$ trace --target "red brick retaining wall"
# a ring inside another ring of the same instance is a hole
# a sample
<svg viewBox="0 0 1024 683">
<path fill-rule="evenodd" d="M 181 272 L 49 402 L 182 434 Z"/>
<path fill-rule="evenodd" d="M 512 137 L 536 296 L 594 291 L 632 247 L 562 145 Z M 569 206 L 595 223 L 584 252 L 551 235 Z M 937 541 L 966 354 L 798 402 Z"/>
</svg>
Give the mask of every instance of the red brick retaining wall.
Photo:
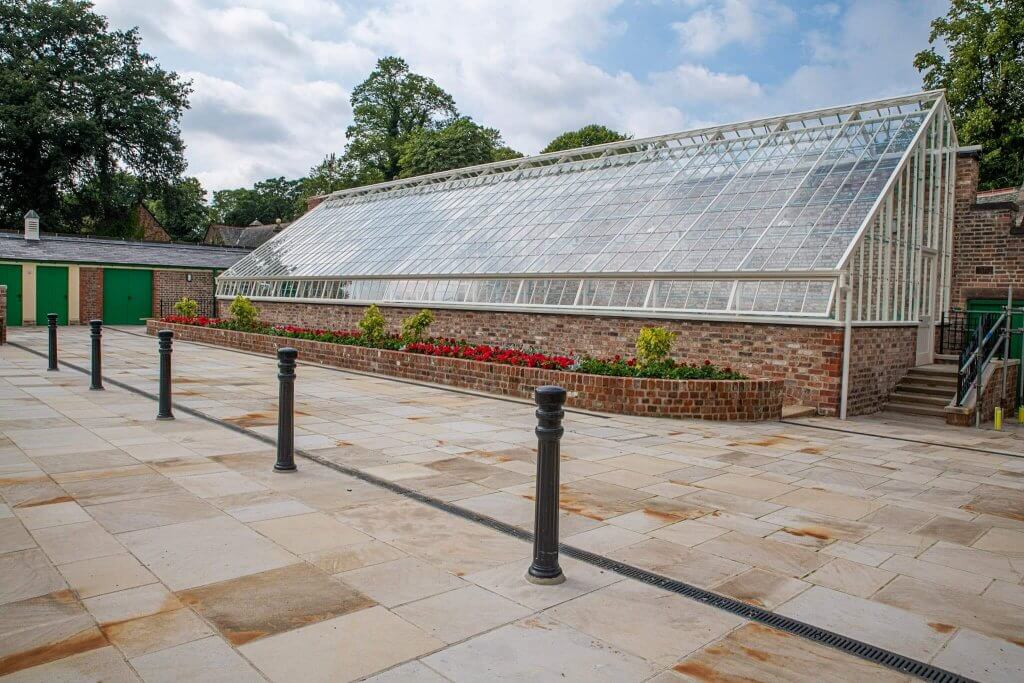
<svg viewBox="0 0 1024 683">
<path fill-rule="evenodd" d="M 916 365 L 917 326 L 887 327 L 852 327 L 851 354 L 847 411 L 849 415 L 861 415 L 876 412 L 882 409 L 891 393 L 910 368 Z"/>
<path fill-rule="evenodd" d="M 292 346 L 298 349 L 300 360 L 423 382 L 450 385 L 494 394 L 531 398 L 536 387 L 551 384 L 562 386 L 570 393 L 567 406 L 612 413 L 659 417 L 754 421 L 780 418 L 783 402 L 783 381 L 776 379 L 738 380 L 673 380 L 609 377 L 554 370 L 547 370 L 336 344 L 166 323 L 149 320 L 146 332 L 152 335 L 159 329 L 172 329 L 179 340 L 202 342 L 265 354 L 274 354 L 279 346 Z"/>
<path fill-rule="evenodd" d="M 993 420 L 995 407 L 1002 404 L 1004 415 L 1004 420 L 1013 418 L 1017 407 L 1016 395 L 1017 377 L 1021 369 L 1019 361 L 1011 360 L 1007 368 L 999 361 L 992 361 L 982 392 L 981 424 Z M 946 407 L 946 424 L 960 426 L 975 426 L 975 406 L 967 407 Z M 1002 378 L 1004 370 L 1008 369 L 1006 385 L 1006 395 L 1004 401 L 1001 393 L 1003 389 Z"/>
<path fill-rule="evenodd" d="M 707 359 L 747 375 L 784 380 L 786 403 L 816 407 L 821 414 L 838 414 L 841 375 L 843 330 L 839 327 L 666 319 L 432 308 L 436 320 L 430 329 L 432 335 L 503 346 L 534 347 L 549 353 L 575 351 L 597 357 L 634 356 L 636 335 L 642 326 L 662 326 L 679 334 L 671 356 L 682 363 L 701 364 Z M 355 329 L 366 308 L 357 305 L 268 302 L 253 301 L 260 312 L 260 319 L 273 323 L 332 329 Z M 418 312 L 420 308 L 381 306 L 392 331 L 398 331 L 401 319 Z M 218 300 L 218 313 L 226 318 L 229 301 Z"/>
</svg>

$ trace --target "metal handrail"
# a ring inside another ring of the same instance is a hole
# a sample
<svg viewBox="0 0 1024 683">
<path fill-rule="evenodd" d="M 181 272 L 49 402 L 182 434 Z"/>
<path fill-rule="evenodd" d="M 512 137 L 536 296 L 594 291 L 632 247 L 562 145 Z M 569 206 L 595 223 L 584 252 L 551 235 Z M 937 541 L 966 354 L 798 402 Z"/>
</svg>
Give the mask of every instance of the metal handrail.
<svg viewBox="0 0 1024 683">
<path fill-rule="evenodd" d="M 988 342 L 991 336 L 1000 326 L 1006 317 L 1006 313 L 1004 311 L 992 326 L 989 331 L 968 357 L 962 364 L 958 371 L 962 373 L 966 371 L 975 357 L 985 346 Z M 995 345 L 994 350 L 998 348 L 998 345 Z"/>
</svg>

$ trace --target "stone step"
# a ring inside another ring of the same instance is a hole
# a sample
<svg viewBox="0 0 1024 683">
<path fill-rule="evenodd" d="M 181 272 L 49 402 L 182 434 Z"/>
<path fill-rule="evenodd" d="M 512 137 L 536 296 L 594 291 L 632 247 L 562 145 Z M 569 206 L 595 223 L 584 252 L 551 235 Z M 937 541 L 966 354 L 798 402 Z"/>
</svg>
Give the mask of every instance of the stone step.
<svg viewBox="0 0 1024 683">
<path fill-rule="evenodd" d="M 945 365 L 950 364 L 955 365 L 959 363 L 959 355 L 955 354 L 935 354 L 934 358 L 935 364 Z"/>
<path fill-rule="evenodd" d="M 889 405 L 900 404 L 923 405 L 927 405 L 943 407 L 949 404 L 951 397 L 947 396 L 937 396 L 926 394 L 913 393 L 903 392 L 899 390 L 890 394 L 889 401 Z"/>
<path fill-rule="evenodd" d="M 947 375 L 924 373 L 919 373 L 912 369 L 905 375 L 904 379 L 913 381 L 918 383 L 929 384 L 935 386 L 948 386 L 955 389 L 957 382 L 957 375 Z"/>
<path fill-rule="evenodd" d="M 908 374 L 913 373 L 914 375 L 944 377 L 951 376 L 955 378 L 957 374 L 957 366 L 948 364 L 931 364 L 929 365 L 919 366 L 909 369 Z"/>
<path fill-rule="evenodd" d="M 941 385 L 905 378 L 896 386 L 896 391 L 904 393 L 908 393 L 925 394 L 935 396 L 943 396 L 947 398 L 952 398 L 955 394 L 955 382 L 952 386 L 943 384 Z"/>
<path fill-rule="evenodd" d="M 922 415 L 940 417 L 945 418 L 945 413 L 944 409 L 938 407 L 925 405 L 918 405 L 899 403 L 890 403 L 886 405 L 885 410 L 892 412 L 915 415 Z"/>
</svg>

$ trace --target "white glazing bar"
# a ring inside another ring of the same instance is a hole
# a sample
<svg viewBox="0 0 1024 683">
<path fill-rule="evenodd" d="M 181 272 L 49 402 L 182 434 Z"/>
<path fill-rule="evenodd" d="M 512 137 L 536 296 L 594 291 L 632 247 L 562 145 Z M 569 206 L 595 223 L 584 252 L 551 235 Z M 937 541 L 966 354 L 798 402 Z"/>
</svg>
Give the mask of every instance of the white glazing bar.
<svg viewBox="0 0 1024 683">
<path fill-rule="evenodd" d="M 883 320 L 889 321 L 895 318 L 891 305 L 891 291 L 893 287 L 893 257 L 892 253 L 895 228 L 895 220 L 897 199 L 901 184 L 898 180 L 886 201 L 886 221 L 883 236 L 884 249 L 883 254 L 883 276 L 885 284 L 883 302 Z"/>
<path fill-rule="evenodd" d="M 864 303 L 865 277 L 865 242 L 862 240 L 858 250 L 857 261 L 858 272 L 857 281 L 857 290 L 856 319 L 861 321 L 864 317 Z"/>
<path fill-rule="evenodd" d="M 886 194 L 895 182 L 900 170 L 907 165 L 912 150 L 922 137 L 930 120 L 934 118 L 940 106 L 945 107 L 945 99 L 941 97 L 932 104 L 927 115 L 903 154 L 900 161 L 893 170 L 887 182 L 878 196 L 872 208 L 868 213 L 862 226 L 862 231 L 869 221 L 879 209 Z M 837 263 L 841 267 L 859 238 L 859 232 L 854 237 L 843 256 Z"/>
</svg>

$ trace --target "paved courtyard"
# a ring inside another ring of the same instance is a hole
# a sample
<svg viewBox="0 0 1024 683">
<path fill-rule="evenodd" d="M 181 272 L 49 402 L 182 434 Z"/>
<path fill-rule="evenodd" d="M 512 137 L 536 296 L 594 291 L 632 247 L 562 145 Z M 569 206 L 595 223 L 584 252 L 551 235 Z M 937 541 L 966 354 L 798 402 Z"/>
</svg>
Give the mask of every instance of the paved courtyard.
<svg viewBox="0 0 1024 683">
<path fill-rule="evenodd" d="M 174 352 L 175 400 L 226 425 L 178 412 L 176 421 L 156 422 L 156 402 L 108 383 L 105 392 L 90 392 L 88 377 L 70 368 L 47 373 L 45 359 L 9 344 L 0 349 L 0 681 L 546 681 L 909 680 L 886 668 L 563 556 L 566 584 L 538 587 L 523 580 L 532 550 L 527 543 L 300 457 L 295 474 L 274 474 L 272 447 L 250 435 L 276 434 L 276 365 L 271 358 L 178 342 Z M 982 681 L 1024 681 L 1024 457 L 1024 433 L 1014 424 L 1000 432 L 948 428 L 939 421 L 807 419 L 797 423 L 723 424 L 569 413 L 563 442 L 561 535 L 563 542 L 777 612 Z M 300 364 L 297 385 L 297 448 L 522 528 L 532 528 L 535 443 L 532 405 Z M 156 341 L 134 329 L 104 334 L 104 376 L 151 393 L 156 392 Z M 87 367 L 88 329 L 60 328 L 60 359 Z M 10 341 L 45 352 L 45 329 L 11 329 Z"/>
</svg>

